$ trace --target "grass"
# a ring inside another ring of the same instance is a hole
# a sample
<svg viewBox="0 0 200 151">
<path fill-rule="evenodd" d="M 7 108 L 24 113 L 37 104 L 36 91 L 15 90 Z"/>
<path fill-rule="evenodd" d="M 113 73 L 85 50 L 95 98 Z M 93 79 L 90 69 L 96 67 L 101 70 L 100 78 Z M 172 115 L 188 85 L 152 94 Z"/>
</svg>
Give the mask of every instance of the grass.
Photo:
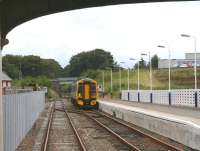
<svg viewBox="0 0 200 151">
<path fill-rule="evenodd" d="M 180 68 L 178 69 L 172 69 L 171 72 L 171 88 L 174 89 L 190 89 L 194 88 L 194 75 L 193 68 Z M 162 90 L 168 89 L 168 69 L 155 69 L 157 70 L 153 70 L 152 74 L 153 80 L 153 89 L 157 89 Z M 150 85 L 149 70 L 147 69 L 143 69 L 141 70 L 140 71 L 140 89 L 142 89 L 146 90 L 150 89 Z M 119 88 L 120 90 L 119 83 L 119 73 L 120 72 L 117 71 L 113 72 L 113 92 L 114 96 L 119 96 Z M 137 82 L 138 74 L 137 70 L 130 70 L 130 75 L 129 73 L 130 79 L 130 89 L 133 90 L 137 90 Z M 107 95 L 110 91 L 110 71 L 105 71 L 105 92 Z M 122 83 L 122 90 L 127 90 L 128 86 L 127 77 L 127 70 L 123 70 L 121 75 Z M 102 84 L 102 76 L 101 72 L 98 73 L 101 73 L 97 76 L 96 80 L 101 84 Z M 198 69 L 197 72 L 197 77 L 199 83 L 200 81 L 200 69 Z M 199 89 L 200 87 L 200 83 L 198 87 Z"/>
</svg>

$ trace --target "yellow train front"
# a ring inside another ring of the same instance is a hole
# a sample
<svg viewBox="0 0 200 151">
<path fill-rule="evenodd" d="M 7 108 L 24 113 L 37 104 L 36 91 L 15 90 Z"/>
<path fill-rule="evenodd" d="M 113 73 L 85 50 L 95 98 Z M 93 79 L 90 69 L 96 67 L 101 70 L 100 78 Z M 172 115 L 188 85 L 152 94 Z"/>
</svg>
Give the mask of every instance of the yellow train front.
<svg viewBox="0 0 200 151">
<path fill-rule="evenodd" d="M 98 109 L 98 104 L 97 100 L 98 96 L 98 91 L 97 82 L 94 80 L 87 78 L 86 79 L 82 79 L 76 82 L 72 89 L 72 97 L 71 97 L 74 104 L 75 104 L 79 107 L 85 109 L 91 109 L 93 108 Z"/>
</svg>

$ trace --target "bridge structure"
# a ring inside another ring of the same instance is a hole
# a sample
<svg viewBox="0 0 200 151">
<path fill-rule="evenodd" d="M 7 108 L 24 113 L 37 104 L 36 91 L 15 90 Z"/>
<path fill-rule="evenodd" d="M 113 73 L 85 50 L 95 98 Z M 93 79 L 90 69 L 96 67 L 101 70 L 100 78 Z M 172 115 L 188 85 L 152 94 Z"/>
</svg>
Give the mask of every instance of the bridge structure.
<svg viewBox="0 0 200 151">
<path fill-rule="evenodd" d="M 138 3 L 160 2 L 171 1 L 175 1 L 173 0 L 41 0 L 0 0 L 0 72 L 2 72 L 2 59 L 1 55 L 3 47 L 4 46 L 10 42 L 6 39 L 6 36 L 12 29 L 21 24 L 25 22 L 41 16 L 47 15 L 60 12 L 73 10 L 78 9 L 93 7 L 94 7 L 123 4 Z M 2 85 L 0 84 L 0 150 L 3 151 L 3 119 L 2 94 Z M 1 83 L 1 77 L 0 79 L 0 83 Z"/>
</svg>

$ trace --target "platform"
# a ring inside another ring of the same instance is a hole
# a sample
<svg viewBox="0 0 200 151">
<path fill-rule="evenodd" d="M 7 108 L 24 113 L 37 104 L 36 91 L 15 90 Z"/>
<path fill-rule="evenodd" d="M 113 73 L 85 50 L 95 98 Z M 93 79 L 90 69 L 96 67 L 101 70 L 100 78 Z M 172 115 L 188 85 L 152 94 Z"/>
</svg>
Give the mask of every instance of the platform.
<svg viewBox="0 0 200 151">
<path fill-rule="evenodd" d="M 183 107 L 174 107 L 170 106 L 160 105 L 145 103 L 140 103 L 127 101 L 111 100 L 99 100 L 99 106 L 100 110 L 110 114 L 114 115 L 119 118 L 131 123 L 157 133 L 164 136 L 172 139 L 194 149 L 200 150 L 200 109 L 189 108 Z"/>
</svg>

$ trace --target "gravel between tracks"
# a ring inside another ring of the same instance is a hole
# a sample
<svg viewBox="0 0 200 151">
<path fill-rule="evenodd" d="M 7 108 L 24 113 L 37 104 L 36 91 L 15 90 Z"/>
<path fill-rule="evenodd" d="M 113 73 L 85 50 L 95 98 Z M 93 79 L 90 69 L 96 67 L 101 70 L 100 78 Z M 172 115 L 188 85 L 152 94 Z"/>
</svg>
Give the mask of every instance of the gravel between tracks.
<svg viewBox="0 0 200 151">
<path fill-rule="evenodd" d="M 77 139 L 76 138 L 74 134 L 67 118 L 66 117 L 65 113 L 60 111 L 55 110 L 54 114 L 53 115 L 52 127 L 51 127 L 47 150 L 50 151 L 79 151 L 80 149 L 78 145 Z"/>
<path fill-rule="evenodd" d="M 122 143 L 109 133 L 105 130 L 89 119 L 83 115 L 75 113 L 69 113 L 69 114 L 73 121 L 77 129 L 81 135 L 84 141 L 87 146 L 87 149 L 90 151 L 107 151 L 107 150 L 111 151 L 126 150 L 126 151 L 130 150 L 127 146 Z"/>
</svg>

